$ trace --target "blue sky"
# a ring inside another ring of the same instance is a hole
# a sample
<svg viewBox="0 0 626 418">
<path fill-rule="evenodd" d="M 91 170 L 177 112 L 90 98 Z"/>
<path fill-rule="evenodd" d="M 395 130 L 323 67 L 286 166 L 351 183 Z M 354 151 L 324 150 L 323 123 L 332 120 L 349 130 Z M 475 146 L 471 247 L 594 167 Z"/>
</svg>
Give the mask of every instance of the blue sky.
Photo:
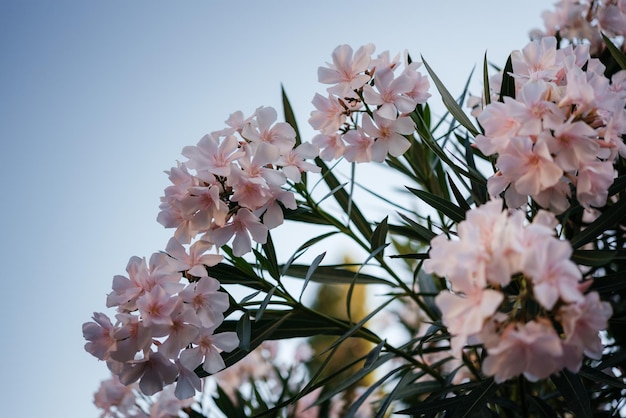
<svg viewBox="0 0 626 418">
<path fill-rule="evenodd" d="M 248 115 L 261 105 L 280 107 L 280 87 L 282 82 L 292 102 L 305 139 L 313 134 L 307 123 L 314 94 L 325 89 L 316 81 L 317 67 L 325 63 L 336 45 L 347 43 L 356 47 L 372 41 L 380 52 L 388 49 L 394 54 L 407 48 L 414 58 L 422 54 L 454 94 L 458 94 L 475 64 L 480 75 L 483 54 L 502 66 L 511 50 L 525 46 L 529 29 L 543 25 L 539 14 L 551 4 L 544 0 L 471 2 L 452 0 L 444 2 L 402 1 L 380 2 L 212 1 L 68 1 L 0 0 L 0 175 L 4 182 L 0 250 L 5 262 L 3 277 L 5 297 L 0 309 L 3 320 L 0 371 L 6 381 L 1 395 L 3 416 L 97 417 L 91 396 L 107 373 L 105 365 L 83 351 L 81 324 L 89 320 L 93 311 L 103 311 L 113 275 L 122 274 L 130 255 L 146 256 L 163 248 L 171 234 L 156 222 L 159 199 L 168 181 L 163 171 L 174 165 L 185 145 L 194 145 L 203 134 L 222 128 L 229 114 L 239 109 Z"/>
</svg>

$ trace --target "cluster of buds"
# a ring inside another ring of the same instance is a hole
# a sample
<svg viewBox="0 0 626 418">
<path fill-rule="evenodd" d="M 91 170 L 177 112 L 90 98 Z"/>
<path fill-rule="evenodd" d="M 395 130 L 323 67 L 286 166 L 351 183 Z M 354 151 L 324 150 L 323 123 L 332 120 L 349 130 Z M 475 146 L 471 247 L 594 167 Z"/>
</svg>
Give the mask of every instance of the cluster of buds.
<svg viewBox="0 0 626 418">
<path fill-rule="evenodd" d="M 488 181 L 489 195 L 496 196 L 503 192 L 508 206 L 519 207 L 527 203 L 529 196 L 542 207 L 558 214 L 569 208 L 573 188 L 577 200 L 585 208 L 600 207 L 606 204 L 608 189 L 615 177 L 614 162 L 619 154 L 626 158 L 626 146 L 621 138 L 626 132 L 626 71 L 617 72 L 610 80 L 604 76 L 605 66 L 598 60 L 590 57 L 588 45 L 569 46 L 558 50 L 556 37 L 547 37 L 529 43 L 523 50 L 511 53 L 512 75 L 515 81 L 515 96 L 498 101 L 497 95 L 477 116 L 485 134 L 476 136 L 476 147 L 486 155 L 497 155 L 496 166 L 498 170 Z"/>
<path fill-rule="evenodd" d="M 312 112 L 309 121 L 312 127 L 320 132 L 311 141 L 321 149 L 320 158 L 328 161 L 342 157 L 351 162 L 383 162 L 388 154 L 395 157 L 402 155 L 410 146 L 410 142 L 404 137 L 413 133 L 416 128 L 409 114 L 414 111 L 417 105 L 425 103 L 430 96 L 428 79 L 417 71 L 420 63 L 416 62 L 409 63 L 408 55 L 405 59 L 404 68 L 400 71 L 400 56 L 391 59 L 388 50 L 373 59 L 374 45 L 369 44 L 359 48 L 355 53 L 349 45 L 339 45 L 332 54 L 333 63 L 318 69 L 318 79 L 322 84 L 332 84 L 327 90 L 327 97 L 317 93 L 312 102 L 317 110 Z"/>
<path fill-rule="evenodd" d="M 449 291 L 444 290 L 434 300 L 442 315 L 442 320 L 451 335 L 451 352 L 459 358 L 466 345 L 482 345 L 488 353 L 482 364 L 483 372 L 501 382 L 522 374 L 533 381 L 546 378 L 564 368 L 576 372 L 580 369 L 584 355 L 597 360 L 602 356 L 602 343 L 598 332 L 606 328 L 612 309 L 609 303 L 600 301 L 598 292 L 588 291 L 591 281 L 584 281 L 579 267 L 571 261 L 572 249 L 570 243 L 555 236 L 556 218 L 551 212 L 539 211 L 531 223 L 527 223 L 524 211 L 503 209 L 503 200 L 496 199 L 468 212 L 465 220 L 458 224 L 458 239 L 450 239 L 444 235 L 436 236 L 431 243 L 430 257 L 424 264 L 425 271 L 447 279 Z"/>
</svg>

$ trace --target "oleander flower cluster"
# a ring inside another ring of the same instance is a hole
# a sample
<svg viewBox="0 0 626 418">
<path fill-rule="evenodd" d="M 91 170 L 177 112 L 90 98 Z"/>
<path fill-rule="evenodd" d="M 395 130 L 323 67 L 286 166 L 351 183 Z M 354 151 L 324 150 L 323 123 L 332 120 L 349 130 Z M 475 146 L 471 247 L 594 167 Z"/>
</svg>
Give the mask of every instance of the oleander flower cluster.
<svg viewBox="0 0 626 418">
<path fill-rule="evenodd" d="M 288 123 L 276 123 L 277 113 L 272 107 L 260 107 L 251 118 L 244 119 L 240 111 L 230 116 L 227 128 L 204 136 L 196 146 L 184 147 L 183 154 L 189 159 L 168 172 L 172 185 L 166 188 L 157 220 L 165 226 L 177 229 L 163 252 L 153 254 L 148 262 L 143 258 L 131 257 L 126 269 L 128 276 L 114 276 L 111 293 L 107 296 L 107 307 L 117 309 L 114 322 L 104 313 L 94 313 L 93 322 L 84 323 L 85 350 L 105 362 L 124 385 L 139 380 L 139 388 L 146 394 L 154 394 L 176 380 L 176 396 L 182 399 L 190 397 L 201 388 L 201 381 L 194 371 L 200 365 L 209 375 L 226 367 L 220 353 L 238 348 L 239 340 L 235 332 L 215 333 L 229 306 L 228 294 L 222 290 L 218 280 L 210 276 L 207 269 L 222 261 L 223 256 L 208 252 L 228 243 L 233 236 L 233 254 L 240 257 L 251 250 L 252 241 L 265 244 L 268 230 L 283 223 L 282 207 L 296 209 L 294 193 L 282 188 L 288 181 L 299 182 L 303 171 L 319 172 L 319 167 L 303 160 L 317 156 L 317 147 L 307 143 L 296 146 L 295 131 Z"/>
<path fill-rule="evenodd" d="M 525 213 L 519 210 L 503 210 L 503 200 L 495 199 L 467 212 L 466 219 L 458 224 L 458 239 L 450 239 L 444 235 L 436 236 L 431 243 L 430 258 L 424 262 L 424 270 L 446 279 L 450 290 L 439 293 L 435 300 L 437 307 L 441 310 L 443 321 L 451 335 L 451 352 L 459 358 L 467 345 L 483 344 L 487 354 L 482 365 L 483 372 L 501 382 L 522 374 L 532 381 L 546 378 L 564 368 L 576 372 L 580 369 L 584 355 L 596 360 L 602 356 L 602 345 L 599 332 L 605 328 L 612 311 L 610 303 L 600 301 L 598 294 L 588 290 L 591 281 L 582 281 L 582 274 L 577 265 L 571 260 L 572 250 L 570 243 L 555 236 L 556 219 L 552 213 L 539 211 L 530 224 L 526 222 Z"/>
<path fill-rule="evenodd" d="M 127 276 L 118 275 L 113 278 L 112 291 L 107 298 L 107 307 L 118 309 L 113 322 L 105 313 L 94 313 L 92 322 L 83 324 L 83 334 L 86 341 L 85 350 L 105 363 L 122 384 L 129 385 L 139 380 L 139 387 L 144 394 L 151 395 L 162 390 L 166 386 L 176 381 L 175 395 L 180 399 L 192 397 L 201 387 L 201 381 L 194 370 L 200 366 L 208 373 L 215 373 L 225 367 L 221 352 L 228 352 L 238 347 L 239 340 L 235 332 L 215 333 L 216 328 L 224 321 L 224 313 L 229 307 L 228 294 L 220 290 L 220 282 L 208 275 L 206 267 L 216 265 L 223 256 L 203 253 L 211 244 L 198 240 L 187 250 L 173 237 L 167 245 L 166 252 L 153 253 L 148 263 L 144 258 L 132 257 L 127 266 Z"/>
<path fill-rule="evenodd" d="M 589 44 L 593 53 L 599 53 L 604 47 L 601 32 L 612 38 L 626 35 L 626 1 L 622 0 L 561 0 L 554 4 L 554 10 L 548 10 L 542 13 L 545 29 L 536 29 L 531 32 L 531 38 L 536 39 L 547 36 L 557 36 L 574 44 L 583 43 Z"/>
<path fill-rule="evenodd" d="M 529 197 L 541 206 L 558 214 L 566 210 L 574 197 L 584 208 L 601 207 L 606 203 L 609 187 L 615 178 L 614 163 L 618 155 L 626 156 L 626 149 L 622 137 L 626 132 L 626 71 L 617 72 L 610 80 L 604 76 L 605 66 L 597 59 L 590 57 L 587 44 L 557 49 L 557 40 L 552 36 L 529 42 L 523 50 L 512 52 L 511 57 L 515 87 L 515 97 L 504 97 L 502 102 L 495 97 L 477 116 L 485 135 L 477 135 L 475 144 L 486 156 L 496 155 L 497 172 L 488 181 L 489 194 L 496 196 L 503 192 L 508 206 L 519 207 L 527 203 Z"/>
<path fill-rule="evenodd" d="M 333 62 L 318 69 L 319 82 L 332 85 L 327 89 L 327 95 L 316 94 L 312 102 L 316 109 L 311 114 L 309 121 L 312 127 L 320 132 L 311 141 L 321 149 L 320 158 L 328 161 L 342 157 L 351 162 L 383 162 L 388 155 L 396 157 L 406 152 L 410 146 L 410 141 L 404 136 L 412 134 L 415 130 L 415 125 L 409 115 L 419 104 L 423 104 L 430 96 L 428 79 L 416 70 L 421 63 L 411 61 L 405 56 L 404 65 L 400 65 L 400 55 L 391 58 L 389 52 L 385 51 L 376 58 L 372 58 L 375 48 L 372 43 L 359 48 L 355 53 L 349 45 L 340 45 L 332 53 Z"/>
<path fill-rule="evenodd" d="M 305 159 L 318 157 L 318 148 L 310 143 L 296 144 L 296 131 L 286 122 L 277 122 L 277 111 L 271 107 L 259 107 L 250 118 L 244 118 L 241 112 L 234 112 L 227 121 L 228 127 L 204 136 L 196 146 L 185 147 L 182 153 L 188 160 L 171 169 L 169 175 L 172 185 L 166 188 L 157 220 L 167 228 L 176 228 L 174 235 L 179 242 L 186 244 L 193 238 L 200 235 L 200 240 L 212 243 L 218 248 L 228 243 L 231 239 L 234 256 L 241 256 L 251 251 L 252 241 L 262 244 L 266 242 L 268 231 L 283 223 L 283 207 L 293 210 L 297 207 L 294 194 L 284 187 L 289 182 L 300 182 L 302 172 L 320 173 L 320 168 Z"/>
</svg>

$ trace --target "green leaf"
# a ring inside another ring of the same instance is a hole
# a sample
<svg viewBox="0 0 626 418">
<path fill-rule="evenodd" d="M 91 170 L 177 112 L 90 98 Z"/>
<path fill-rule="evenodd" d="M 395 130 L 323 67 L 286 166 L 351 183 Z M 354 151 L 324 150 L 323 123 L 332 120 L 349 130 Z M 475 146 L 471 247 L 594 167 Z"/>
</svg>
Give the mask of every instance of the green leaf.
<svg viewBox="0 0 626 418">
<path fill-rule="evenodd" d="M 333 225 L 328 220 L 322 217 L 311 209 L 303 205 L 299 205 L 298 209 L 292 210 L 284 210 L 284 216 L 286 220 L 288 220 L 306 223 L 318 225 Z"/>
<path fill-rule="evenodd" d="M 438 235 L 432 231 L 425 227 L 419 224 L 406 216 L 400 213 L 398 213 L 413 231 L 420 240 L 425 243 L 430 243 L 431 240 Z"/>
<path fill-rule="evenodd" d="M 350 195 L 346 192 L 332 172 L 328 168 L 326 164 L 318 157 L 315 160 L 316 164 L 321 168 L 322 177 L 326 183 L 330 190 L 334 190 L 334 196 L 337 202 L 349 218 L 351 221 L 365 238 L 369 238 L 372 234 L 371 225 L 365 218 L 359 209 L 354 203 Z"/>
<path fill-rule="evenodd" d="M 432 207 L 446 216 L 455 222 L 458 223 L 465 219 L 465 212 L 460 208 L 449 201 L 433 194 L 428 192 L 407 187 L 407 189 Z"/>
<path fill-rule="evenodd" d="M 244 312 L 237 324 L 237 335 L 239 339 L 240 343 L 240 348 L 246 351 L 250 351 L 251 326 L 250 316 L 248 312 Z"/>
<path fill-rule="evenodd" d="M 237 267 L 224 263 L 218 263 L 217 265 L 209 267 L 207 270 L 210 277 L 217 279 L 222 285 L 236 284 L 251 288 L 256 290 L 267 291 L 271 288 L 270 284 L 262 278 L 258 277 L 250 267 L 250 271 L 244 271 Z"/>
<path fill-rule="evenodd" d="M 255 321 L 260 321 L 262 318 L 262 316 L 266 309 L 277 287 L 273 287 L 267 294 L 266 296 L 259 307 L 258 311 L 255 314 Z"/>
<path fill-rule="evenodd" d="M 269 340 L 275 340 L 324 335 L 343 336 L 348 329 L 352 336 L 378 343 L 380 339 L 365 327 L 361 326 L 357 329 L 353 329 L 353 324 L 336 318 L 331 319 L 313 315 L 307 312 L 266 310 L 262 320 L 251 321 L 249 350 L 238 348 L 229 353 L 220 353 L 227 367 L 241 360 L 264 341 Z M 226 320 L 217 328 L 216 333 L 227 332 L 236 332 L 239 322 L 238 320 Z M 209 375 L 199 366 L 195 371 L 200 378 L 205 377 Z M 250 313 L 253 317 L 256 313 L 252 308 Z"/>
<path fill-rule="evenodd" d="M 392 285 L 392 283 L 384 279 L 370 275 L 345 269 L 343 265 L 327 265 L 320 266 L 310 275 L 309 280 L 319 283 L 328 284 L 349 284 L 354 282 L 357 284 L 375 284 Z M 309 267 L 308 265 L 291 264 L 286 270 L 285 274 L 291 277 L 304 279 L 306 277 Z"/>
<path fill-rule="evenodd" d="M 461 108 L 453 97 L 422 56 L 422 61 L 442 97 L 443 102 L 447 109 L 454 118 L 457 121 L 468 130 L 474 137 L 480 133 L 474 126 L 466 114 Z"/>
<path fill-rule="evenodd" d="M 216 405 L 226 416 L 234 418 L 246 418 L 245 412 L 243 410 L 243 405 L 236 406 L 232 401 L 223 389 L 219 385 L 216 385 L 217 392 L 217 396 L 213 396 L 213 399 Z"/>
<path fill-rule="evenodd" d="M 449 156 L 449 152 L 445 151 L 432 136 L 431 132 L 418 128 L 418 133 L 423 142 L 446 164 L 446 166 L 456 173 L 468 178 L 473 182 L 486 186 L 486 180 L 483 175 L 474 168 L 468 166 L 467 170 L 455 164 Z M 412 112 L 411 116 L 418 127 L 422 126 L 423 124 L 422 116 L 417 112 Z"/>
<path fill-rule="evenodd" d="M 376 227 L 371 237 L 370 241 L 371 247 L 371 251 L 374 251 L 375 249 L 385 245 L 385 242 L 388 231 L 388 222 L 387 224 L 388 217 L 386 216 Z"/>
<path fill-rule="evenodd" d="M 587 366 L 583 366 L 579 372 L 579 375 L 588 379 L 594 382 L 599 383 L 605 384 L 617 388 L 622 389 L 626 389 L 626 383 L 622 380 L 603 372 L 598 368 L 594 368 Z"/>
<path fill-rule="evenodd" d="M 611 262 L 615 257 L 617 255 L 617 251 L 605 250 L 586 250 L 578 249 L 574 251 L 572 257 L 572 261 L 577 264 L 586 266 L 599 267 L 604 266 Z"/>
<path fill-rule="evenodd" d="M 260 294 L 260 291 L 256 291 L 248 295 L 241 299 L 242 300 L 238 303 L 241 305 L 242 305 L 251 300 L 259 294 Z"/>
<path fill-rule="evenodd" d="M 464 397 L 463 401 L 459 406 L 459 410 L 461 408 L 462 414 L 457 415 L 463 418 L 473 416 L 479 412 L 491 398 L 498 388 L 498 386 L 493 379 L 488 379 L 485 386 L 472 390 L 470 394 Z"/>
<path fill-rule="evenodd" d="M 469 211 L 471 209 L 465 198 L 457 187 L 456 185 L 449 174 L 447 174 L 448 181 L 451 189 L 460 208 L 465 212 Z"/>
<path fill-rule="evenodd" d="M 405 366 L 400 366 L 390 371 L 384 376 L 369 386 L 350 407 L 345 413 L 345 418 L 350 418 L 354 417 L 360 407 L 369 397 L 372 393 L 380 387 L 383 383 L 396 374 L 400 370 L 405 369 L 404 372 L 403 378 L 401 378 L 401 383 L 404 377 L 406 377 L 410 370 L 406 369 Z M 385 410 L 387 409 L 388 405 L 387 403 L 383 403 L 380 407 L 376 414 L 375 418 L 382 418 Z"/>
<path fill-rule="evenodd" d="M 455 396 L 457 397 L 446 398 L 442 400 L 427 402 L 423 402 L 416 406 L 411 407 L 403 410 L 394 412 L 395 414 L 404 415 L 411 415 L 420 416 L 427 415 L 439 413 L 445 411 L 449 411 L 455 407 L 462 402 L 462 396 Z M 454 416 L 454 414 L 450 414 L 450 416 Z"/>
<path fill-rule="evenodd" d="M 616 293 L 626 289 L 626 280 L 624 280 L 624 272 L 616 272 L 618 273 L 613 273 L 602 276 L 594 277 L 590 289 L 596 291 L 600 294 L 602 299 L 607 299 Z"/>
<path fill-rule="evenodd" d="M 485 105 L 489 105 L 491 101 L 491 96 L 489 83 L 488 66 L 487 55 L 486 51 L 484 56 L 483 73 L 483 96 L 485 101 Z"/>
<path fill-rule="evenodd" d="M 551 375 L 552 381 L 563 396 L 567 405 L 574 414 L 574 416 L 581 417 L 591 417 L 592 415 L 590 400 L 584 385 L 579 376 L 564 369 L 560 373 Z"/>
<path fill-rule="evenodd" d="M 420 269 L 417 275 L 418 281 L 418 286 L 420 293 L 423 293 L 433 295 L 439 293 L 439 289 L 436 284 L 433 276 L 427 273 Z M 439 309 L 435 303 L 435 296 L 423 296 L 423 301 L 429 308 L 432 313 L 436 315 L 434 319 L 441 319 L 441 313 Z"/>
<path fill-rule="evenodd" d="M 510 97 L 515 98 L 515 78 L 511 75 L 513 71 L 512 63 L 512 59 L 510 55 L 509 55 L 503 71 L 502 81 L 500 93 L 499 97 L 499 101 L 502 102 L 504 97 Z"/>
<path fill-rule="evenodd" d="M 338 231 L 331 231 L 331 232 L 320 235 L 309 240 L 300 246 L 291 256 L 286 263 L 282 266 L 281 271 L 281 275 L 286 275 L 287 271 L 294 261 L 302 255 L 308 248 L 324 239 L 329 237 L 338 233 Z"/>
<path fill-rule="evenodd" d="M 372 366 L 379 357 L 382 349 L 384 347 L 385 341 L 382 341 L 367 354 L 363 367 L 363 368 L 368 369 L 372 367 Z"/>
<path fill-rule="evenodd" d="M 265 254 L 267 262 L 267 266 L 266 269 L 275 280 L 279 280 L 280 276 L 280 272 L 278 267 L 277 258 L 271 235 L 268 230 L 266 243 L 262 245 L 263 250 Z"/>
<path fill-rule="evenodd" d="M 392 353 L 386 353 L 378 358 L 378 359 L 371 367 L 371 369 L 367 369 L 363 368 L 339 382 L 334 388 L 322 393 L 316 401 L 318 405 L 330 399 L 337 394 L 352 386 L 357 382 L 385 363 L 397 357 Z M 323 386 L 322 384 L 332 380 L 332 375 L 318 383 L 320 383 L 317 387 Z M 346 367 L 339 370 L 338 373 L 349 369 Z"/>
<path fill-rule="evenodd" d="M 626 197 L 622 196 L 618 202 L 609 207 L 593 222 L 577 235 L 572 238 L 571 243 L 572 247 L 576 249 L 593 240 L 607 230 L 617 225 L 621 220 L 626 212 Z"/>
<path fill-rule="evenodd" d="M 537 413 L 539 417 L 544 418 L 557 418 L 556 412 L 542 399 L 538 397 L 530 395 L 526 398 L 529 402 L 530 406 L 530 410 L 531 410 Z"/>
<path fill-rule="evenodd" d="M 622 70 L 626 70 L 626 55 L 615 45 L 613 43 L 603 32 L 602 37 L 611 55 L 615 60 L 619 66 Z"/>
<path fill-rule="evenodd" d="M 287 96 L 283 85 L 281 83 L 281 93 L 285 120 L 288 124 L 292 126 L 296 133 L 296 146 L 301 144 L 301 138 L 293 109 Z"/>
<path fill-rule="evenodd" d="M 307 270 L 307 272 L 304 278 L 304 282 L 302 286 L 302 288 L 299 299 L 301 300 L 302 297 L 311 277 L 314 273 L 325 256 L 327 252 L 323 252 L 317 256 L 316 257 L 312 262 Z"/>
</svg>

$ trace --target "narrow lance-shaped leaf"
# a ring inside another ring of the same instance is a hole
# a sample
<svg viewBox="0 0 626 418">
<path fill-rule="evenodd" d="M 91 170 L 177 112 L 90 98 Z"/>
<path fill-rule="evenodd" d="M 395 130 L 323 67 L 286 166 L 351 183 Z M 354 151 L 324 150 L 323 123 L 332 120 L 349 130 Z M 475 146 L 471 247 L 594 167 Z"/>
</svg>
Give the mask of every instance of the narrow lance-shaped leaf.
<svg viewBox="0 0 626 418">
<path fill-rule="evenodd" d="M 274 279 L 277 280 L 280 278 L 280 274 L 277 261 L 277 258 L 272 238 L 270 233 L 268 230 L 267 236 L 266 243 L 262 245 L 263 250 L 265 254 L 267 262 L 267 270 Z"/>
<path fill-rule="evenodd" d="M 388 226 L 387 222 L 388 218 L 387 216 L 378 224 L 373 233 L 370 241 L 371 245 L 371 249 L 372 251 L 380 247 L 385 244 L 385 240 L 388 232 Z"/>
<path fill-rule="evenodd" d="M 367 240 L 372 234 L 370 223 L 365 218 L 348 193 L 341 187 L 339 182 L 335 176 L 328 168 L 324 162 L 318 157 L 315 161 L 321 169 L 322 177 L 330 189 L 334 191 L 334 197 L 342 209 L 348 216 L 350 220 Z"/>
<path fill-rule="evenodd" d="M 437 234 L 425 227 L 419 224 L 405 215 L 398 213 L 402 218 L 415 232 L 424 242 L 429 243 Z"/>
<path fill-rule="evenodd" d="M 564 369 L 559 373 L 551 375 L 551 379 L 556 387 L 563 396 L 568 406 L 574 414 L 574 416 L 585 417 L 590 417 L 592 416 L 590 400 L 584 385 L 579 376 Z"/>
<path fill-rule="evenodd" d="M 509 55 L 503 71 L 501 87 L 499 99 L 502 103 L 504 97 L 510 97 L 515 98 L 515 80 L 511 74 L 513 71 L 512 63 L 512 59 L 510 55 Z"/>
<path fill-rule="evenodd" d="M 259 307 L 258 311 L 255 314 L 255 321 L 260 321 L 264 312 L 268 305 L 277 287 L 273 287 L 267 294 L 266 296 Z"/>
<path fill-rule="evenodd" d="M 475 136 L 479 134 L 479 132 L 474 126 L 466 114 L 461 108 L 453 97 L 422 56 L 422 61 L 442 97 L 443 102 L 447 109 L 454 118 L 471 133 Z"/>
<path fill-rule="evenodd" d="M 594 239 L 610 228 L 616 225 L 623 217 L 626 210 L 626 197 L 622 196 L 618 202 L 609 207 L 593 222 L 577 235 L 572 238 L 571 244 L 574 249 L 578 248 Z"/>
<path fill-rule="evenodd" d="M 338 233 L 338 231 L 331 231 L 331 232 L 320 235 L 309 240 L 300 246 L 291 256 L 288 260 L 282 267 L 281 271 L 281 275 L 286 275 L 289 268 L 293 262 L 311 246 L 321 241 L 326 238 Z"/>
<path fill-rule="evenodd" d="M 449 174 L 447 175 L 448 181 L 448 182 L 457 202 L 462 210 L 466 212 L 470 210 L 471 209 L 465 198 L 460 191 L 452 179 Z"/>
<path fill-rule="evenodd" d="M 603 32 L 602 37 L 611 55 L 615 60 L 619 66 L 622 70 L 626 70 L 626 56 Z"/>
<path fill-rule="evenodd" d="M 355 275 L 354 271 L 346 269 L 344 265 L 324 265 L 317 268 L 314 272 L 309 275 L 309 280 L 314 282 L 326 284 L 349 284 L 353 282 L 360 284 L 374 284 L 391 285 L 390 281 L 367 274 L 359 273 Z M 306 277 L 310 267 L 309 265 L 293 264 L 284 272 L 287 276 L 304 279 Z"/>
<path fill-rule="evenodd" d="M 251 326 L 250 316 L 248 312 L 244 312 L 237 324 L 237 335 L 240 341 L 239 347 L 243 350 L 250 351 Z"/>
<path fill-rule="evenodd" d="M 301 299 L 310 279 L 313 274 L 325 256 L 327 252 L 323 252 L 316 257 L 311 264 L 304 279 L 304 281 L 301 292 L 299 297 L 300 301 Z"/>
<path fill-rule="evenodd" d="M 463 221 L 465 218 L 465 212 L 460 208 L 449 201 L 438 196 L 432 194 L 428 192 L 407 187 L 408 190 L 423 200 L 432 207 L 457 223 Z"/>
<path fill-rule="evenodd" d="M 296 133 L 296 146 L 301 143 L 301 138 L 293 109 L 289 100 L 287 96 L 283 85 L 281 83 L 281 93 L 285 120 L 288 124 L 292 126 Z"/>
<path fill-rule="evenodd" d="M 489 83 L 488 66 L 487 55 L 486 51 L 484 56 L 483 71 L 483 98 L 485 102 L 485 105 L 489 105 L 491 101 L 491 96 Z M 482 102 L 481 105 L 482 107 Z"/>
</svg>

